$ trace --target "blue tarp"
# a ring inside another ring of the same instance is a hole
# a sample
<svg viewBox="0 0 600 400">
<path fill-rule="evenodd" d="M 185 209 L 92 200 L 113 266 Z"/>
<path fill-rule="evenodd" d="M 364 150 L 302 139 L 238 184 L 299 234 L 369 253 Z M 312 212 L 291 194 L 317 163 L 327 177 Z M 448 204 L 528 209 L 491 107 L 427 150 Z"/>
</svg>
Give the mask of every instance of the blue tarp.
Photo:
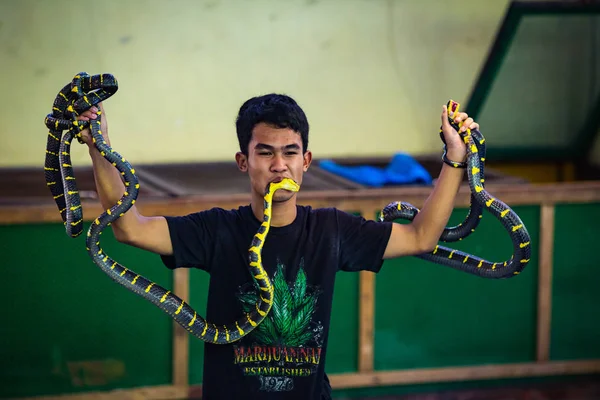
<svg viewBox="0 0 600 400">
<path fill-rule="evenodd" d="M 367 165 L 363 165 L 343 166 L 331 160 L 324 160 L 319 163 L 319 167 L 327 171 L 363 185 L 374 187 L 381 187 L 387 185 L 420 184 L 432 184 L 432 178 L 425 168 L 409 155 L 404 153 L 396 153 L 387 167 L 383 168 Z"/>
</svg>

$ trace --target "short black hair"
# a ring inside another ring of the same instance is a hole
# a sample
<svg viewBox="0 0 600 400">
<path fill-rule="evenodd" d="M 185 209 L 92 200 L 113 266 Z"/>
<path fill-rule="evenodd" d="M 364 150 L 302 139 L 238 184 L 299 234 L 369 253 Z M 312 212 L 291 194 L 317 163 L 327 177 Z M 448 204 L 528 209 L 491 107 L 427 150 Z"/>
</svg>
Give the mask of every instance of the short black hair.
<svg viewBox="0 0 600 400">
<path fill-rule="evenodd" d="M 248 146 L 252 136 L 252 132 L 255 126 L 261 122 L 279 128 L 288 128 L 300 134 L 302 141 L 303 153 L 308 150 L 308 143 L 309 125 L 305 113 L 295 100 L 286 95 L 273 93 L 251 98 L 244 102 L 239 111 L 236 121 L 236 127 L 240 150 L 243 154 L 248 155 Z"/>
</svg>

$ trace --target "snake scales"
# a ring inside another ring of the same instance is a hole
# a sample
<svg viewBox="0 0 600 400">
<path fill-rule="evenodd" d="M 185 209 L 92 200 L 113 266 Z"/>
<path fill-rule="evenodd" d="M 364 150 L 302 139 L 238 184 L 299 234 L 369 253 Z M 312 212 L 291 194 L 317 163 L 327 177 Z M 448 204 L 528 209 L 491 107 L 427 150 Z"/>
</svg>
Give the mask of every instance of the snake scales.
<svg viewBox="0 0 600 400">
<path fill-rule="evenodd" d="M 530 236 L 520 217 L 506 204 L 493 196 L 484 189 L 485 139 L 479 131 L 467 129 L 461 136 L 467 147 L 467 159 L 465 163 L 453 162 L 447 159 L 445 151 L 443 156 L 444 162 L 456 168 L 467 168 L 468 180 L 471 193 L 469 213 L 462 223 L 454 227 L 446 227 L 439 239 L 444 242 L 452 242 L 461 240 L 471 234 L 478 225 L 484 209 L 488 211 L 498 219 L 509 234 L 513 245 L 513 254 L 510 260 L 502 262 L 493 262 L 447 247 L 437 245 L 432 252 L 417 255 L 419 258 L 482 277 L 496 279 L 513 277 L 521 272 L 529 262 L 531 253 Z M 409 203 L 396 201 L 385 206 L 380 215 L 380 221 L 392 221 L 398 219 L 413 220 L 420 210 Z M 453 120 L 460 107 L 459 103 L 450 100 L 447 105 L 449 114 L 448 118 L 451 125 L 459 132 L 460 125 L 455 124 Z M 442 132 L 440 127 L 440 135 L 445 144 Z"/>
<path fill-rule="evenodd" d="M 101 130 L 101 112 L 97 111 L 98 118 L 90 122 L 76 120 L 79 114 L 112 96 L 119 89 L 116 79 L 110 74 L 90 76 L 82 71 L 60 90 L 54 101 L 51 113 L 46 116 L 45 124 L 49 130 L 44 170 L 46 182 L 57 205 L 69 236 L 76 237 L 83 232 L 83 213 L 70 156 L 70 144 L 75 139 L 82 143 L 81 131 L 89 126 L 94 145 L 103 157 L 121 172 L 125 186 L 125 192 L 119 201 L 100 215 L 92 222 L 87 234 L 86 249 L 95 264 L 113 280 L 157 306 L 193 335 L 206 342 L 220 344 L 231 343 L 250 333 L 266 316 L 272 307 L 273 295 L 273 286 L 263 267 L 261 256 L 262 248 L 270 227 L 272 197 L 276 190 L 283 189 L 297 192 L 300 186 L 288 179 L 270 184 L 265 193 L 263 222 L 256 233 L 248 250 L 249 270 L 261 294 L 254 309 L 238 320 L 226 325 L 217 325 L 204 319 L 178 296 L 120 264 L 105 254 L 100 245 L 100 236 L 107 227 L 131 208 L 137 199 L 140 185 L 134 170 L 130 164 L 104 141 Z M 519 217 L 507 205 L 491 196 L 483 187 L 483 172 L 485 157 L 484 139 L 480 132 L 467 130 L 463 137 L 468 149 L 467 161 L 469 182 L 472 193 L 469 213 L 465 221 L 456 227 L 446 228 L 440 239 L 447 242 L 461 240 L 472 232 L 478 224 L 484 207 L 501 221 L 510 234 L 515 250 L 510 262 L 494 263 L 445 247 L 437 246 L 433 252 L 418 257 L 470 273 L 491 278 L 501 278 L 513 276 L 521 271 L 529 261 L 530 251 L 530 239 L 525 227 Z M 392 202 L 382 210 L 381 220 L 413 219 L 420 210 L 405 202 Z M 449 103 L 454 113 L 458 112 L 458 103 Z M 455 167 L 466 167 L 457 163 L 444 160 Z"/>
<path fill-rule="evenodd" d="M 54 101 L 51 113 L 46 116 L 45 124 L 49 130 L 44 168 L 46 182 L 57 205 L 69 236 L 77 238 L 83 231 L 83 213 L 70 156 L 70 144 L 76 138 L 82 144 L 81 131 L 89 126 L 94 145 L 103 157 L 121 172 L 125 186 L 125 192 L 118 202 L 95 219 L 88 230 L 86 242 L 87 252 L 97 266 L 113 280 L 157 306 L 193 335 L 206 342 L 218 344 L 231 343 L 250 333 L 266 316 L 272 307 L 273 295 L 273 286 L 262 264 L 261 255 L 263 244 L 270 227 L 272 197 L 279 188 L 297 192 L 300 186 L 288 179 L 268 185 L 264 198 L 264 218 L 248 249 L 249 271 L 260 293 L 255 309 L 228 325 L 217 325 L 206 320 L 178 296 L 120 264 L 107 255 L 100 246 L 100 236 L 107 227 L 135 204 L 140 186 L 135 171 L 126 159 L 115 151 L 104 141 L 101 130 L 101 111 L 97 112 L 97 119 L 90 121 L 76 120 L 79 114 L 112 96 L 119 89 L 115 77 L 109 74 L 89 75 L 82 71 L 60 90 Z"/>
</svg>

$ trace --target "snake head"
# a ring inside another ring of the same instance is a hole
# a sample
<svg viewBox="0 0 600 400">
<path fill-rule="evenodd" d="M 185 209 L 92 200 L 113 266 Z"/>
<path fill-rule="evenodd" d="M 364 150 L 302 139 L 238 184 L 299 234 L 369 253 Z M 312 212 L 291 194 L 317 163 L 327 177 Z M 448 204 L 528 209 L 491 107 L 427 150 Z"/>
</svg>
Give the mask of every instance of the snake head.
<svg viewBox="0 0 600 400">
<path fill-rule="evenodd" d="M 458 112 L 460 108 L 460 103 L 457 102 L 450 99 L 447 103 L 448 116 L 448 120 L 451 126 L 458 131 L 459 131 L 459 126 L 454 121 L 454 119 L 458 113 Z"/>
<path fill-rule="evenodd" d="M 277 190 L 282 189 L 288 190 L 294 192 L 298 192 L 300 187 L 295 181 L 289 178 L 283 178 L 281 181 L 277 182 L 271 182 L 269 185 L 269 189 L 268 187 L 269 192 L 273 193 Z"/>
<path fill-rule="evenodd" d="M 460 107 L 460 103 L 457 102 L 451 99 L 447 102 L 447 107 L 449 114 L 451 113 L 455 114 L 458 110 Z"/>
<path fill-rule="evenodd" d="M 447 118 L 450 125 L 458 132 L 460 132 L 460 127 L 454 121 L 454 119 L 457 114 L 461 104 L 451 99 L 446 103 L 447 111 Z M 445 147 L 446 143 L 444 136 L 442 126 L 440 126 L 439 133 L 440 138 Z"/>
<path fill-rule="evenodd" d="M 459 134 L 465 143 L 468 144 L 469 140 L 468 136 L 470 135 L 470 130 L 468 129 L 464 132 L 460 132 L 460 128 L 464 120 L 460 125 L 454 122 L 454 119 L 458 113 L 461 104 L 451 99 L 447 103 L 448 116 L 448 120 L 450 124 Z M 445 145 L 445 141 L 443 137 L 442 129 L 440 127 L 440 135 Z"/>
</svg>

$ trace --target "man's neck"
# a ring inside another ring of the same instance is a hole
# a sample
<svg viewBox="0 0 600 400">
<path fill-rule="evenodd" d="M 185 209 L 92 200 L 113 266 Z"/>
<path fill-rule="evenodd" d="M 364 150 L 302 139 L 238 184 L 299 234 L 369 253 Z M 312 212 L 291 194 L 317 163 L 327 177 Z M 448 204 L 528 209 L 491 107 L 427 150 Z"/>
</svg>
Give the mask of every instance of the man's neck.
<svg viewBox="0 0 600 400">
<path fill-rule="evenodd" d="M 285 202 L 277 203 L 273 202 L 272 205 L 271 221 L 270 225 L 274 227 L 280 227 L 288 225 L 295 221 L 297 213 L 296 202 L 296 198 L 295 196 Z M 251 207 L 254 215 L 259 221 L 263 221 L 264 215 L 264 197 L 252 199 Z"/>
</svg>

